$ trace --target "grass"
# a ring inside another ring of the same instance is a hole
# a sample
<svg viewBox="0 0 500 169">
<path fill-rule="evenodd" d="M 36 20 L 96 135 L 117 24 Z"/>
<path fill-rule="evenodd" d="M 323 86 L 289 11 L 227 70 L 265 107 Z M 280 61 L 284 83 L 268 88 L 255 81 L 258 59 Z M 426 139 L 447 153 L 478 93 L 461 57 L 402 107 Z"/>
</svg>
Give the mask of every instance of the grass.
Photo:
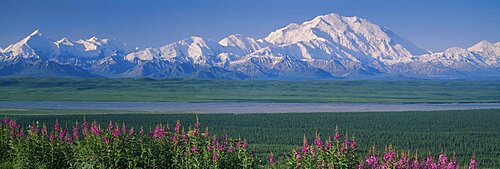
<svg viewBox="0 0 500 169">
<path fill-rule="evenodd" d="M 500 81 L 448 81 L 426 80 L 398 81 L 235 81 L 213 80 L 171 79 L 156 80 L 152 79 L 79 79 L 25 78 L 0 78 L 0 101 L 115 101 L 146 102 L 314 102 L 319 103 L 332 102 L 411 103 L 435 103 L 458 102 L 500 102 Z"/>
<path fill-rule="evenodd" d="M 496 168 L 500 167 L 500 128 L 500 109 L 491 110 L 442 111 L 418 112 L 364 112 L 342 113 L 297 113 L 275 114 L 198 114 L 202 126 L 210 127 L 216 135 L 227 134 L 231 137 L 241 137 L 248 140 L 259 155 L 264 156 L 270 151 L 283 155 L 301 144 L 304 134 L 311 139 L 316 131 L 323 137 L 332 136 L 336 126 L 340 128 L 342 133 L 346 133 L 357 138 L 361 152 L 364 152 L 373 145 L 380 149 L 387 145 L 392 145 L 401 150 L 418 150 L 423 157 L 429 151 L 436 153 L 445 150 L 449 155 L 454 153 L 460 163 L 466 163 L 469 158 L 474 155 L 478 156 L 480 167 Z M 2 110 L 0 115 L 16 119 L 25 126 L 34 121 L 39 121 L 51 125 L 57 118 L 61 124 L 70 126 L 77 120 L 81 122 L 84 116 L 89 120 L 95 120 L 105 123 L 111 120 L 121 122 L 126 122 L 127 125 L 136 127 L 153 125 L 159 123 L 166 123 L 173 124 L 178 119 L 187 126 L 194 123 L 195 114 L 164 114 L 157 112 L 117 112 L 86 110 Z"/>
</svg>

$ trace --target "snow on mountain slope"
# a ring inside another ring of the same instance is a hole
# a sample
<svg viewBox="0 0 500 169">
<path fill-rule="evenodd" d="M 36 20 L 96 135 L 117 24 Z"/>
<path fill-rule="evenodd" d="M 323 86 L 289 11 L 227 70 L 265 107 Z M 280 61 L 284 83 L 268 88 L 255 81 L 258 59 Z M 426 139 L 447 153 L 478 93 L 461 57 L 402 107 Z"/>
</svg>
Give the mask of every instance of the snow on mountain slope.
<svg viewBox="0 0 500 169">
<path fill-rule="evenodd" d="M 60 52 L 58 48 L 55 43 L 46 38 L 39 30 L 36 30 L 20 41 L 16 43 L 5 48 L 2 53 L 7 56 L 3 60 L 11 60 L 17 57 L 27 58 L 42 59 L 40 58 L 49 59 L 54 58 L 58 56 Z"/>
<path fill-rule="evenodd" d="M 340 55 L 339 57 L 346 57 L 339 53 L 349 53 L 358 60 L 363 63 L 372 61 L 365 56 L 377 59 L 387 64 L 391 64 L 401 62 L 410 61 L 411 56 L 428 53 L 428 51 L 417 47 L 408 41 L 383 27 L 374 24 L 365 19 L 357 17 L 347 17 L 338 15 L 333 13 L 316 17 L 312 20 L 300 24 L 291 24 L 283 28 L 277 30 L 271 33 L 264 39 L 270 43 L 283 46 L 300 43 L 305 44 L 313 48 L 321 47 L 325 53 L 333 56 Z M 312 55 L 308 54 L 310 59 L 317 59 Z M 334 53 L 331 51 L 337 51 Z"/>
<path fill-rule="evenodd" d="M 328 14 L 319 16 L 299 24 L 292 24 L 272 32 L 266 38 L 256 39 L 238 34 L 229 35 L 218 42 L 194 36 L 156 48 L 146 48 L 142 50 L 132 50 L 123 43 L 108 39 L 100 39 L 95 37 L 73 41 L 63 38 L 55 42 L 43 36 L 40 31 L 36 31 L 20 41 L 0 50 L 0 76 L 49 76 L 88 77 L 96 76 L 115 77 L 142 77 L 165 78 L 182 77 L 228 79 L 313 79 L 390 77 L 445 78 L 466 78 L 478 74 L 484 75 L 500 73 L 500 42 L 493 43 L 482 41 L 468 48 L 451 48 L 441 52 L 432 53 L 416 46 L 388 29 L 356 16 L 348 17 L 335 14 Z"/>
</svg>

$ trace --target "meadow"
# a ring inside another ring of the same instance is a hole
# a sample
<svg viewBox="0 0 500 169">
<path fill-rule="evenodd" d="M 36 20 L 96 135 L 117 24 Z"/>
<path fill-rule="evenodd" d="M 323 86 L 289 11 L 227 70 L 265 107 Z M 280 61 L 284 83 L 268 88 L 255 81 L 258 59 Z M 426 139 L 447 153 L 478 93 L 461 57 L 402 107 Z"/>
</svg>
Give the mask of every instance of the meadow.
<svg viewBox="0 0 500 169">
<path fill-rule="evenodd" d="M 428 103 L 471 102 L 500 102 L 500 81 L 470 81 L 452 80 L 442 81 L 436 80 L 366 81 L 346 81 L 342 80 L 320 81 L 242 81 L 179 79 L 94 79 L 34 78 L 0 78 L 0 101 L 115 101 L 148 102 L 291 102 L 296 103 L 305 102 L 324 103 L 337 102 L 378 103 Z"/>
<path fill-rule="evenodd" d="M 285 153 L 289 155 L 291 149 L 300 149 L 304 135 L 312 140 L 316 132 L 323 138 L 332 137 L 337 126 L 340 132 L 355 138 L 358 142 L 358 153 L 368 155 L 371 148 L 376 147 L 379 151 L 391 144 L 396 150 L 415 151 L 419 152 L 420 159 L 424 159 L 428 152 L 436 153 L 443 152 L 456 158 L 458 164 L 467 164 L 469 159 L 474 156 L 478 158 L 478 168 L 500 168 L 500 162 L 500 123 L 500 110 L 437 111 L 431 112 L 388 112 L 314 113 L 259 114 L 167 114 L 143 112 L 118 112 L 70 110 L 2 110 L 2 115 L 17 120 L 19 124 L 26 126 L 35 121 L 43 122 L 52 127 L 56 118 L 60 125 L 70 127 L 77 121 L 82 122 L 84 116 L 89 121 L 95 120 L 103 124 L 113 121 L 118 123 L 125 122 L 129 127 L 152 126 L 159 123 L 174 125 L 178 119 L 185 125 L 193 125 L 197 115 L 201 124 L 210 128 L 211 132 L 216 135 L 227 134 L 228 138 L 245 138 L 250 145 L 249 149 L 256 151 L 257 155 L 264 158 L 272 151 L 278 159 L 284 158 Z"/>
</svg>

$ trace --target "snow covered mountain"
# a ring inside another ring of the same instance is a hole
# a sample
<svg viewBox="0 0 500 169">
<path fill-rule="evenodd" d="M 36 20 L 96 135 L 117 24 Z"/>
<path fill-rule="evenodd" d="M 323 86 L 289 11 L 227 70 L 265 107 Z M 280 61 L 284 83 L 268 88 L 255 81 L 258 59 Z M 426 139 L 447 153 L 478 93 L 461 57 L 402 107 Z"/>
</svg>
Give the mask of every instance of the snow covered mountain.
<svg viewBox="0 0 500 169">
<path fill-rule="evenodd" d="M 344 78 L 349 79 L 399 77 L 426 78 L 445 78 L 500 77 L 500 42 L 494 43 L 483 41 L 467 49 L 459 48 L 452 48 L 436 53 L 420 48 L 389 30 L 362 18 L 341 16 L 337 14 L 326 14 L 300 24 L 293 23 L 272 32 L 262 39 L 256 39 L 238 34 L 230 35 L 217 42 L 195 36 L 156 48 L 148 48 L 141 50 L 132 50 L 122 43 L 109 39 L 100 39 L 95 37 L 73 41 L 65 38 L 55 41 L 47 38 L 38 30 L 18 42 L 0 50 L 0 76 L 111 77 L 137 77 L 170 78 L 179 77 L 225 79 L 327 79 Z"/>
</svg>

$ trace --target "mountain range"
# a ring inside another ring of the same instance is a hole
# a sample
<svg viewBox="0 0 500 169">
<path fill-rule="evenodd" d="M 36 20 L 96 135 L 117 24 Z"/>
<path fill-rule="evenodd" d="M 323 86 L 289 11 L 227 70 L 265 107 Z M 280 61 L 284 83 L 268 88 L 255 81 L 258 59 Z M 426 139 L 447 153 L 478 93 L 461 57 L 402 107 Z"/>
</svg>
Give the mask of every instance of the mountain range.
<svg viewBox="0 0 500 169">
<path fill-rule="evenodd" d="M 333 13 L 319 16 L 300 24 L 293 23 L 272 32 L 264 38 L 256 39 L 238 34 L 230 35 L 217 42 L 212 40 L 194 36 L 156 48 L 133 49 L 120 42 L 110 39 L 102 39 L 95 37 L 73 41 L 65 38 L 56 41 L 48 38 L 37 30 L 18 42 L 0 50 L 0 77 L 86 77 L 177 78 L 240 79 L 284 79 L 291 80 L 324 79 L 372 79 L 405 78 L 455 79 L 492 78 L 500 79 L 500 42 L 493 43 L 482 41 L 466 49 L 457 47 L 448 49 L 442 52 L 433 52 L 421 48 L 386 28 L 375 24 L 365 19 L 354 16 L 343 16 Z"/>
</svg>

